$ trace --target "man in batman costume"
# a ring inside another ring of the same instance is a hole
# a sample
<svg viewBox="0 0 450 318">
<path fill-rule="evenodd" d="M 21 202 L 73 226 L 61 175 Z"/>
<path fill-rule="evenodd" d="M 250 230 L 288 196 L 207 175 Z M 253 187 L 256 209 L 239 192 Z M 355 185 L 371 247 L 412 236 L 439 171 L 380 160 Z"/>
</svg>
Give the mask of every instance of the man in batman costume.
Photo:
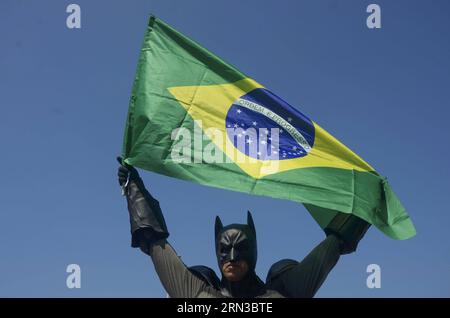
<svg viewBox="0 0 450 318">
<path fill-rule="evenodd" d="M 128 165 L 122 165 L 122 160 L 118 158 L 120 165 L 118 172 L 119 181 L 127 200 L 131 227 L 132 247 L 139 247 L 143 252 L 151 257 L 158 275 L 169 296 L 178 298 L 213 297 L 265 298 L 280 297 L 313 297 L 342 254 L 347 254 L 355 251 L 358 243 L 369 228 L 370 224 L 350 214 L 338 214 L 325 230 L 327 237 L 319 244 L 300 262 L 290 259 L 284 259 L 273 264 L 268 273 L 265 284 L 255 273 L 257 254 L 256 233 L 251 213 L 247 214 L 247 224 L 232 224 L 224 227 L 219 217 L 216 217 L 215 229 L 216 254 L 222 278 L 218 278 L 216 274 L 211 268 L 204 266 L 186 267 L 167 240 L 169 233 L 159 203 L 146 189 L 136 169 Z"/>
</svg>

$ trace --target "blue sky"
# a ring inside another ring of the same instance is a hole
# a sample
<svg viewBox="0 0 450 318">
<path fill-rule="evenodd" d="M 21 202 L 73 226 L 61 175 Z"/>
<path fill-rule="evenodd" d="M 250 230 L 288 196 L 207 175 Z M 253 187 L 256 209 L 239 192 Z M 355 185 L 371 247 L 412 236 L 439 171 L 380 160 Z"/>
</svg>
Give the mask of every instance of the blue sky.
<svg viewBox="0 0 450 318">
<path fill-rule="evenodd" d="M 366 6 L 374 1 L 235 1 L 31 1 L 0 1 L 0 135 L 2 175 L 0 189 L 0 296 L 5 297 L 164 297 L 165 293 L 147 256 L 131 248 L 127 209 L 116 180 L 116 155 L 120 153 L 125 119 L 138 56 L 149 14 L 153 13 L 258 81 L 309 116 L 352 149 L 387 177 L 414 221 L 419 235 L 407 241 L 393 241 L 372 227 L 355 254 L 342 257 L 316 297 L 450 297 L 450 252 L 448 235 L 449 156 L 450 44 L 450 3 L 446 1 L 376 1 L 382 9 L 382 29 L 370 31 L 366 26 Z M 293 202 L 254 196 L 206 187 L 146 172 L 140 172 L 149 189 L 160 201 L 171 233 L 170 241 L 188 265 L 204 264 L 216 268 L 213 240 L 214 216 L 219 213 L 224 223 L 245 222 L 247 208 L 253 212 L 259 243 L 258 273 L 264 279 L 270 264 L 282 258 L 302 258 L 325 236 L 302 206 Z M 66 27 L 66 6 L 74 2 L 82 7 L 82 29 L 72 31 Z M 82 272 L 82 289 L 67 289 L 65 267 L 72 263 L 80 264 Z M 381 266 L 381 289 L 367 289 L 366 268 L 371 262 Z"/>
</svg>

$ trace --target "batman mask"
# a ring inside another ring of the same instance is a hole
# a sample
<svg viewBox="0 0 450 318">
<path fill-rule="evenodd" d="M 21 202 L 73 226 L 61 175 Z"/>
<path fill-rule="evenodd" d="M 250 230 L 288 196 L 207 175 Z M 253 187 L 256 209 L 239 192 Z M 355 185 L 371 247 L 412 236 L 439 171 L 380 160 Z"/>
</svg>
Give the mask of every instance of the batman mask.
<svg viewBox="0 0 450 318">
<path fill-rule="evenodd" d="M 247 218 L 247 224 L 232 224 L 224 227 L 219 217 L 217 215 L 215 222 L 215 232 L 216 254 L 218 260 L 219 268 L 221 268 L 222 264 L 229 261 L 246 261 L 249 266 L 249 271 L 254 271 L 256 265 L 257 255 L 256 233 L 254 224 L 251 213 L 248 211 Z"/>
</svg>

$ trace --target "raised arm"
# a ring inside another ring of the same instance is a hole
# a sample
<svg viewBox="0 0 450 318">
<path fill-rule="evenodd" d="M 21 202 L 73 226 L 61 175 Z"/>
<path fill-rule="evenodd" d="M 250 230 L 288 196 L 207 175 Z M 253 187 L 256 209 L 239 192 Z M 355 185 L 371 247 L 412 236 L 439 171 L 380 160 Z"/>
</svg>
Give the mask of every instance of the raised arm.
<svg viewBox="0 0 450 318">
<path fill-rule="evenodd" d="M 267 283 L 270 288 L 275 289 L 287 297 L 304 297 L 309 298 L 314 296 L 324 281 L 339 259 L 340 255 L 351 253 L 355 251 L 359 242 L 371 224 L 353 215 L 340 213 L 336 216 L 325 230 L 327 237 L 318 245 L 300 262 L 292 260 L 282 260 L 274 264 L 269 271 L 267 278 Z"/>
<path fill-rule="evenodd" d="M 146 189 L 136 169 L 127 165 L 121 165 L 118 171 L 119 183 L 123 190 L 127 200 L 131 229 L 131 246 L 135 248 L 139 247 L 142 251 L 151 257 L 158 275 L 165 289 L 170 297 L 197 297 L 201 291 L 209 288 L 205 282 L 193 274 L 181 260 L 166 239 L 169 235 L 159 203 Z M 118 161 L 122 164 L 121 160 Z"/>
</svg>

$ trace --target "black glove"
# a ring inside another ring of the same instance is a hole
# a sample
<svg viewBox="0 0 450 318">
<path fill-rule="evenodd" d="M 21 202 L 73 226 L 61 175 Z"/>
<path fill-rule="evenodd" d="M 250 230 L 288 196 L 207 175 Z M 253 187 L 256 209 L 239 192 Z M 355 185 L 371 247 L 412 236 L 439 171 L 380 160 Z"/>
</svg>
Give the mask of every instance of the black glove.
<svg viewBox="0 0 450 318">
<path fill-rule="evenodd" d="M 146 189 L 143 182 L 135 168 L 129 165 L 123 163 L 122 158 L 118 157 L 117 159 L 121 165 L 118 169 L 118 176 L 119 184 L 122 186 L 127 199 L 130 220 L 132 239 L 131 247 L 140 247 L 147 255 L 149 246 L 159 239 L 163 239 L 169 236 L 163 215 L 158 202 Z"/>
<path fill-rule="evenodd" d="M 121 157 L 116 158 L 120 165 L 118 169 L 118 181 L 120 186 L 122 187 L 126 187 L 130 181 L 138 182 L 143 184 L 143 183 L 139 175 L 137 170 L 134 167 L 124 163 Z"/>
<path fill-rule="evenodd" d="M 340 245 L 341 254 L 348 254 L 356 251 L 359 242 L 363 237 L 367 231 L 371 224 L 360 218 L 352 214 L 342 213 L 338 213 L 328 225 L 324 230 L 327 236 L 333 234 L 337 236 L 341 241 L 341 247 Z"/>
</svg>

